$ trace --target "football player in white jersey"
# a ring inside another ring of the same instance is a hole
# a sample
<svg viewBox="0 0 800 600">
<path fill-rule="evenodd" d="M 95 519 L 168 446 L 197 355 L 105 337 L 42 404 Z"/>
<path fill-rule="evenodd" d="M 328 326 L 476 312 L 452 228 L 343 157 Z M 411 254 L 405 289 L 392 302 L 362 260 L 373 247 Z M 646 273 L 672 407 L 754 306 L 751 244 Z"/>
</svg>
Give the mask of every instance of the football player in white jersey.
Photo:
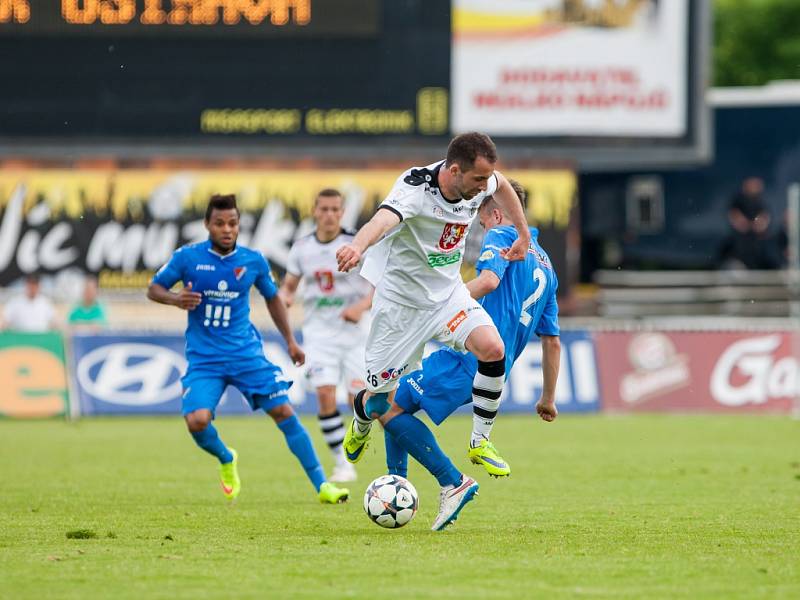
<svg viewBox="0 0 800 600">
<path fill-rule="evenodd" d="M 291 248 L 280 293 L 287 305 L 291 305 L 300 283 L 303 303 L 303 345 L 306 351 L 306 376 L 316 391 L 319 403 L 319 424 L 324 438 L 331 450 L 335 464 L 330 480 L 339 482 L 356 480 L 355 466 L 346 461 L 342 445 L 345 433 L 343 421 L 336 404 L 336 391 L 339 383 L 345 381 L 351 407 L 354 394 L 365 387 L 364 378 L 365 345 L 369 327 L 369 318 L 364 313 L 370 309 L 373 287 L 355 271 L 348 273 L 338 272 L 335 252 L 343 245 L 351 243 L 355 234 L 342 229 L 343 199 L 339 191 L 330 188 L 320 191 L 315 200 L 313 215 L 317 224 L 314 232 L 297 240 Z"/>
<path fill-rule="evenodd" d="M 470 460 L 496 475 L 507 475 L 511 470 L 488 439 L 499 405 L 505 374 L 504 344 L 491 318 L 471 296 L 460 275 L 466 236 L 483 199 L 491 194 L 513 223 L 519 236 L 504 256 L 510 261 L 526 257 L 531 237 L 522 207 L 511 185 L 494 167 L 497 160 L 495 145 L 487 135 L 473 132 L 457 136 L 450 143 L 445 160 L 420 168 L 413 168 L 403 173 L 369 222 L 362 227 L 351 243 L 343 245 L 337 252 L 339 270 L 346 272 L 355 267 L 365 258 L 361 273 L 376 287 L 371 326 L 366 348 L 366 388 L 355 397 L 354 405 L 355 417 L 345 436 L 344 448 L 347 459 L 354 463 L 363 456 L 373 419 L 392 414 L 399 377 L 418 368 L 426 341 L 436 339 L 458 350 L 472 352 L 478 360 L 478 370 L 473 382 L 473 428 L 468 453 Z M 465 494 L 474 494 L 478 484 L 464 475 L 466 480 L 458 488 Z"/>
</svg>

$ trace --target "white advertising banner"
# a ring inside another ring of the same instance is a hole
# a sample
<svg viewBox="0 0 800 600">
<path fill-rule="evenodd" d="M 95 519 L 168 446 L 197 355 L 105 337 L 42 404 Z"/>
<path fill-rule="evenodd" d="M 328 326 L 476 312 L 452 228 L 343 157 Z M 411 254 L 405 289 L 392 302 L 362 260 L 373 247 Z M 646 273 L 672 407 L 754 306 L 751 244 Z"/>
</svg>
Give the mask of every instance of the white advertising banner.
<svg viewBox="0 0 800 600">
<path fill-rule="evenodd" d="M 687 90 L 688 0 L 453 0 L 452 85 L 452 126 L 455 134 L 476 129 L 493 135 L 528 136 L 678 137 L 685 134 L 687 125 Z"/>
</svg>

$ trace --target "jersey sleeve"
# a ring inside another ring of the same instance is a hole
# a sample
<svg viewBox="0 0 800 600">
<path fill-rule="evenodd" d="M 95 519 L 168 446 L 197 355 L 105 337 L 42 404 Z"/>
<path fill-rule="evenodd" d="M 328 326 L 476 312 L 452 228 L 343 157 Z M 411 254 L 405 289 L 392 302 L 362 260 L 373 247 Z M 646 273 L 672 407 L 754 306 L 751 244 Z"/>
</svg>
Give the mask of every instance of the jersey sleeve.
<svg viewBox="0 0 800 600">
<path fill-rule="evenodd" d="M 538 336 L 544 335 L 551 336 L 556 336 L 560 335 L 560 329 L 558 321 L 558 307 L 556 294 L 557 286 L 557 281 L 556 281 L 550 293 L 546 304 L 542 314 L 537 324 L 535 331 Z"/>
<path fill-rule="evenodd" d="M 266 258 L 259 254 L 258 269 L 258 274 L 255 280 L 254 284 L 264 298 L 268 300 L 272 298 L 278 293 L 278 289 L 271 272 L 271 268 Z"/>
<path fill-rule="evenodd" d="M 493 272 L 502 280 L 509 263 L 501 254 L 501 251 L 510 248 L 512 240 L 496 228 L 493 228 L 486 232 L 480 254 L 475 266 L 478 274 L 484 270 L 488 270 Z"/>
<path fill-rule="evenodd" d="M 424 194 L 420 193 L 420 187 L 409 184 L 404 181 L 404 175 L 401 175 L 384 201 L 380 204 L 378 208 L 387 209 L 394 213 L 399 217 L 401 221 L 415 216 L 421 212 L 422 206 L 422 202 Z"/>
<path fill-rule="evenodd" d="M 290 249 L 287 259 L 286 266 L 286 272 L 297 277 L 301 277 L 302 273 L 299 256 L 299 244 L 296 242 Z"/>
<path fill-rule="evenodd" d="M 184 248 L 179 248 L 173 254 L 168 262 L 158 270 L 152 280 L 152 283 L 160 285 L 169 290 L 179 281 L 183 280 L 183 277 L 186 253 Z"/>
</svg>

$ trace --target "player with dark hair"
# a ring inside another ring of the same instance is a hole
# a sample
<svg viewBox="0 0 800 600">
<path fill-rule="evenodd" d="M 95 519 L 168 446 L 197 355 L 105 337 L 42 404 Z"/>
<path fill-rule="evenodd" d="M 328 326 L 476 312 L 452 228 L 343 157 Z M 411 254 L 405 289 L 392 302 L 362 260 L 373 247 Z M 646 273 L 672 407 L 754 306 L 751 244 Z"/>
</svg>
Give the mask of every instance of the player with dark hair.
<svg viewBox="0 0 800 600">
<path fill-rule="evenodd" d="M 198 446 L 219 460 L 222 489 L 226 499 L 235 500 L 241 489 L 237 452 L 223 443 L 212 423 L 216 408 L 226 387 L 231 384 L 242 393 L 254 411 L 259 409 L 271 416 L 285 437 L 288 447 L 300 462 L 323 503 L 345 502 L 349 492 L 327 481 L 308 434 L 291 407 L 287 392 L 292 383 L 283 378 L 280 368 L 265 359 L 261 335 L 250 320 L 249 292 L 254 285 L 265 299 L 268 311 L 287 344 L 290 357 L 297 364 L 302 364 L 305 358 L 291 331 L 284 304 L 280 298 L 267 261 L 260 253 L 237 244 L 240 216 L 234 195 L 214 195 L 209 201 L 205 221 L 210 239 L 201 243 L 183 246 L 174 252 L 169 262 L 156 273 L 147 292 L 148 298 L 159 303 L 175 306 L 188 312 L 186 343 L 187 371 L 183 378 L 182 410 L 188 429 Z M 180 280 L 184 287 L 176 293 L 169 291 Z"/>
<path fill-rule="evenodd" d="M 543 390 L 535 409 L 542 419 L 549 422 L 556 418 L 555 389 L 560 363 L 560 345 L 556 291 L 558 282 L 549 258 L 537 241 L 538 231 L 531 227 L 531 243 L 524 261 L 508 262 L 502 255 L 518 236 L 506 213 L 490 196 L 483 200 L 479 212 L 479 219 L 486 232 L 479 259 L 476 264 L 478 276 L 466 284 L 472 296 L 479 300 L 498 328 L 506 348 L 506 375 L 534 333 L 540 336 L 543 350 Z M 390 474 L 407 477 L 407 457 L 409 453 L 437 479 L 442 487 L 439 512 L 433 524 L 433 530 L 441 530 L 456 519 L 463 506 L 473 498 L 460 489 L 465 477 L 439 447 L 433 434 L 413 413 L 423 409 L 437 426 L 460 406 L 471 401 L 472 382 L 479 364 L 473 355 L 444 348 L 433 353 L 424 360 L 422 369 L 404 377 L 400 383 L 393 408 L 380 418 L 385 430 L 387 468 Z M 525 192 L 516 181 L 509 180 L 524 206 Z"/>
<path fill-rule="evenodd" d="M 286 275 L 281 286 L 280 293 L 287 305 L 292 304 L 299 285 L 303 283 L 301 294 L 303 302 L 303 338 L 306 351 L 306 377 L 317 393 L 319 405 L 319 423 L 323 436 L 331 451 L 335 464 L 330 479 L 337 482 L 352 481 L 358 477 L 354 466 L 346 460 L 342 445 L 345 433 L 344 423 L 336 404 L 336 386 L 344 381 L 348 394 L 349 403 L 352 407 L 353 396 L 364 387 L 365 344 L 370 320 L 364 315 L 370 309 L 372 289 L 369 283 L 356 272 L 342 273 L 338 271 L 335 253 L 342 244 L 351 243 L 355 233 L 342 229 L 343 201 L 341 193 L 333 188 L 320 190 L 315 199 L 313 213 L 317 225 L 314 232 L 295 241 L 289 253 L 286 266 Z"/>
<path fill-rule="evenodd" d="M 489 315 L 470 295 L 461 278 L 460 272 L 466 236 L 483 199 L 492 194 L 520 234 L 505 254 L 508 260 L 525 259 L 531 237 L 520 202 L 508 181 L 494 169 L 497 158 L 495 145 L 487 135 L 473 132 L 457 136 L 450 142 L 445 160 L 425 167 L 410 169 L 400 176 L 392 190 L 368 223 L 363 226 L 351 243 L 341 247 L 337 254 L 340 270 L 347 271 L 356 266 L 370 246 L 361 272 L 376 288 L 366 354 L 367 387 L 354 400 L 354 419 L 346 434 L 344 446 L 348 461 L 357 462 L 368 442 L 372 420 L 385 414 L 392 408 L 399 378 L 418 367 L 426 342 L 435 339 L 460 351 L 468 350 L 476 357 L 478 366 L 472 384 L 473 428 L 468 450 L 469 458 L 492 474 L 507 475 L 510 469 L 489 440 L 505 378 L 506 359 L 503 341 Z M 479 485 L 466 476 L 460 487 L 469 495 L 474 494 Z"/>
</svg>

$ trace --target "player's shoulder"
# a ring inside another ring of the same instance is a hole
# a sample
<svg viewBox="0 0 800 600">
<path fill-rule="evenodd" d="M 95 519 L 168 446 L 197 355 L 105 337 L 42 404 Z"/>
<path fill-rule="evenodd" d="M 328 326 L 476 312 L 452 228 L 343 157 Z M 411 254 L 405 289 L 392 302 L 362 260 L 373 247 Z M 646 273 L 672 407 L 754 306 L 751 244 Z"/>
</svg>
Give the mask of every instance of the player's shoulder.
<svg viewBox="0 0 800 600">
<path fill-rule="evenodd" d="M 239 256 L 237 262 L 253 262 L 261 264 L 263 263 L 267 263 L 267 260 L 263 253 L 258 250 L 245 246 L 237 245 L 236 251 Z"/>
<path fill-rule="evenodd" d="M 177 254 L 190 254 L 198 252 L 204 250 L 208 248 L 208 241 L 202 241 L 200 242 L 188 243 L 181 246 L 176 249 L 174 253 Z"/>
<path fill-rule="evenodd" d="M 509 248 L 518 237 L 516 230 L 513 226 L 502 225 L 490 228 L 485 234 L 483 244 L 484 249 L 489 249 L 500 250 Z"/>
<path fill-rule="evenodd" d="M 539 231 L 535 228 L 530 228 L 531 232 L 531 245 L 530 252 L 535 256 L 536 260 L 541 267 L 551 271 L 555 275 L 551 260 L 547 252 L 538 242 L 538 237 Z"/>
<path fill-rule="evenodd" d="M 438 172 L 444 161 L 439 161 L 423 167 L 413 167 L 407 170 L 401 175 L 400 179 L 404 184 L 410 188 L 424 188 L 426 184 L 435 184 Z"/>
</svg>

